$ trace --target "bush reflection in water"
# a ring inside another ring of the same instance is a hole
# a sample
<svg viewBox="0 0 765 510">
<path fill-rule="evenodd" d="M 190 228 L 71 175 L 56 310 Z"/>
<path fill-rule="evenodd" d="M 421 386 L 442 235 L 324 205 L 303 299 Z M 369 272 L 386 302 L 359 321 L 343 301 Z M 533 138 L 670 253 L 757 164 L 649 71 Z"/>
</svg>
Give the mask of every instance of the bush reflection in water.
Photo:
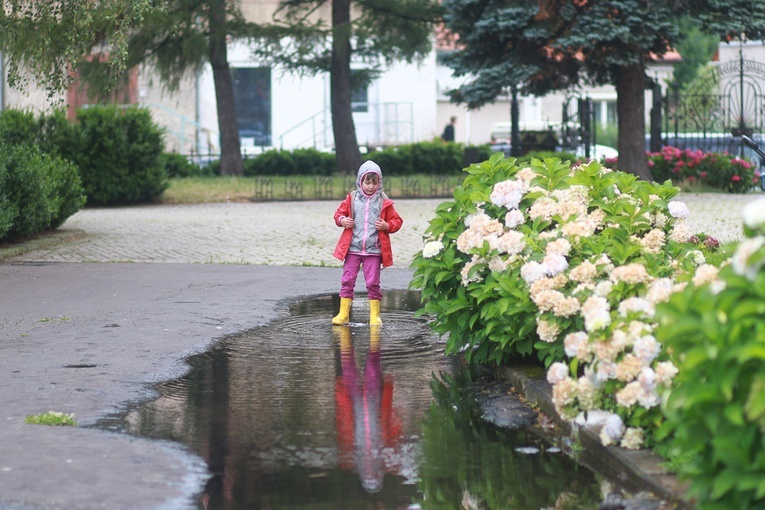
<svg viewBox="0 0 765 510">
<path fill-rule="evenodd" d="M 291 315 L 264 327 L 224 339 L 209 352 L 191 357 L 188 375 L 160 386 L 161 397 L 128 413 L 125 421 L 129 433 L 181 442 L 206 461 L 212 476 L 196 504 L 203 509 L 284 508 L 318 509 L 391 508 L 463 508 L 463 497 L 484 502 L 476 508 L 551 508 L 564 494 L 575 493 L 580 504 L 598 488 L 593 476 L 581 471 L 561 454 L 522 455 L 513 449 L 533 442 L 523 434 L 508 436 L 482 424 L 460 389 L 464 376 L 456 376 L 458 360 L 443 356 L 443 347 L 424 322 L 412 316 L 420 299 L 416 293 L 388 291 L 382 304 L 384 326 L 375 329 L 359 321 L 368 316 L 365 299 L 355 300 L 350 327 L 331 327 L 329 319 L 337 308 L 336 296 L 322 296 L 291 305 Z"/>
<path fill-rule="evenodd" d="M 480 411 L 473 396 L 475 375 L 466 368 L 453 375 L 441 374 L 441 378 L 433 378 L 431 385 L 435 399 L 422 423 L 422 457 L 419 468 L 419 496 L 422 509 L 520 509 L 579 510 L 599 508 L 601 500 L 600 486 L 592 472 L 579 466 L 557 449 L 548 452 L 549 446 L 527 431 L 504 431 L 481 420 Z M 536 454 L 521 453 L 518 449 L 525 451 L 539 450 Z"/>
</svg>

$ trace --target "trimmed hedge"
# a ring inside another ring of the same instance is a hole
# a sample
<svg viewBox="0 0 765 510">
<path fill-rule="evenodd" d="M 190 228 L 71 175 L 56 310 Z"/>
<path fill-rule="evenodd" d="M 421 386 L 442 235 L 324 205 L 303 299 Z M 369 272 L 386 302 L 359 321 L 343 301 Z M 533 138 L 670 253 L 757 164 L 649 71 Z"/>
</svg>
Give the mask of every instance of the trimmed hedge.
<svg viewBox="0 0 765 510">
<path fill-rule="evenodd" d="M 120 109 L 113 106 L 98 106 L 80 110 L 77 115 L 78 124 L 68 144 L 58 147 L 61 154 L 78 166 L 86 192 L 88 205 L 116 205 L 149 202 L 159 197 L 169 184 L 164 166 L 160 157 L 164 147 L 162 130 L 154 123 L 148 110 L 137 108 Z"/>
<path fill-rule="evenodd" d="M 59 157 L 43 153 L 37 146 L 26 144 L 7 146 L 0 144 L 0 240 L 16 240 L 31 237 L 40 232 L 58 227 L 70 216 L 80 209 L 85 201 L 84 191 L 75 166 Z"/>
</svg>

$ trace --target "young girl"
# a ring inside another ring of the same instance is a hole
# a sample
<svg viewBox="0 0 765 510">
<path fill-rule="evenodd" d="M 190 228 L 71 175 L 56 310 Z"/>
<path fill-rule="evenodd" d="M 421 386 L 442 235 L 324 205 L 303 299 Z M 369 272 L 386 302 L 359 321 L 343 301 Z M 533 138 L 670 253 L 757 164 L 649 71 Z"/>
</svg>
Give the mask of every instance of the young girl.
<svg viewBox="0 0 765 510">
<path fill-rule="evenodd" d="M 339 314 L 332 318 L 332 325 L 342 325 L 348 323 L 358 271 L 363 267 L 370 308 L 370 325 L 382 325 L 379 313 L 381 295 L 380 280 L 381 266 L 387 267 L 393 264 L 393 258 L 389 234 L 396 232 L 401 228 L 403 221 L 395 209 L 392 201 L 383 193 L 381 168 L 371 160 L 362 164 L 358 171 L 355 191 L 350 192 L 346 198 L 338 207 L 334 215 L 336 225 L 344 228 L 333 255 L 344 262 L 340 294 L 341 301 Z"/>
</svg>

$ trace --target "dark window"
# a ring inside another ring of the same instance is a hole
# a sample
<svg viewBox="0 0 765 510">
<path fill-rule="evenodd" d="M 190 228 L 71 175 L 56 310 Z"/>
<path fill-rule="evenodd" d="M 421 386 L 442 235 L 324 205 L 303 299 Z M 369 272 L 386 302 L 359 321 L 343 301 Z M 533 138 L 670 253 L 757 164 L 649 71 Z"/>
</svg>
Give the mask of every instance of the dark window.
<svg viewBox="0 0 765 510">
<path fill-rule="evenodd" d="M 234 68 L 232 72 L 234 87 L 234 99 L 240 138 L 248 138 L 253 139 L 255 145 L 272 145 L 271 140 L 271 68 Z"/>
<path fill-rule="evenodd" d="M 354 86 L 351 92 L 351 96 L 352 112 L 368 112 L 368 88 L 366 85 L 360 86 L 356 85 L 358 86 Z"/>
</svg>

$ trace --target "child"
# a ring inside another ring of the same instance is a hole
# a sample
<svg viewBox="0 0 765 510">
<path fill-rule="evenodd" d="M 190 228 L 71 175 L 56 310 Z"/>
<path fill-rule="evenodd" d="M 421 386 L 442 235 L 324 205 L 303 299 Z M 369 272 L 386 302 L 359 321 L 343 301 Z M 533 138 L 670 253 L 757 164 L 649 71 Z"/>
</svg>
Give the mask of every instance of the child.
<svg viewBox="0 0 765 510">
<path fill-rule="evenodd" d="M 339 314 L 332 318 L 332 325 L 342 325 L 348 323 L 358 271 L 363 267 L 370 308 L 370 325 L 382 325 L 379 314 L 381 297 L 380 280 L 381 265 L 387 267 L 393 265 L 393 258 L 389 234 L 396 232 L 401 228 L 403 221 L 393 206 L 393 202 L 383 193 L 381 168 L 371 160 L 362 164 L 358 171 L 355 190 L 349 193 L 346 198 L 338 207 L 334 215 L 335 224 L 344 229 L 333 254 L 336 259 L 344 260 L 340 294 L 341 301 Z"/>
</svg>

